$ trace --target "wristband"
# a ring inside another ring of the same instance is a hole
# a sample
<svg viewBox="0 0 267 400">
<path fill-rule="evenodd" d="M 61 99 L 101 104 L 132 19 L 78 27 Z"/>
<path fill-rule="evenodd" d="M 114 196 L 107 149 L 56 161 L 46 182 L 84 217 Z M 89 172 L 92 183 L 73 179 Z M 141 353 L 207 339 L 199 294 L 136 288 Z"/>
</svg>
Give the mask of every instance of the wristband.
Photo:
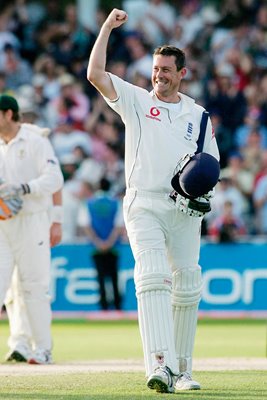
<svg viewBox="0 0 267 400">
<path fill-rule="evenodd" d="M 54 223 L 58 223 L 62 224 L 63 222 L 63 207 L 59 205 L 54 205 L 56 206 L 53 206 L 51 214 L 51 222 Z"/>
<path fill-rule="evenodd" d="M 27 183 L 25 184 L 21 184 L 22 194 L 22 195 L 29 194 L 31 192 L 30 187 Z"/>
</svg>

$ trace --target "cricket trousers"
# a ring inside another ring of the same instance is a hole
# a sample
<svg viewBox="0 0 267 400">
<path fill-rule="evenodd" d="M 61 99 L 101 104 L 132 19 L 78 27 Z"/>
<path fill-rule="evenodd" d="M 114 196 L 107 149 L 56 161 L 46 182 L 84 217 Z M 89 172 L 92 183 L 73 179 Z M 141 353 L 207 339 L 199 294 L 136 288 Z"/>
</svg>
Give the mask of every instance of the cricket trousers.
<svg viewBox="0 0 267 400">
<path fill-rule="evenodd" d="M 146 372 L 147 377 L 159 366 L 167 365 L 175 373 L 186 371 L 191 372 L 191 365 L 197 319 L 197 310 L 200 299 L 201 287 L 201 270 L 199 265 L 200 235 L 202 218 L 192 217 L 180 212 L 172 201 L 168 198 L 168 194 L 148 192 L 128 189 L 124 198 L 123 209 L 125 222 L 128 236 L 135 261 L 134 279 L 138 304 L 138 313 L 139 325 L 143 347 Z"/>
<path fill-rule="evenodd" d="M 51 331 L 51 311 L 49 291 L 51 259 L 50 246 L 50 222 L 46 210 L 35 214 L 19 215 L 9 220 L 4 221 L 0 221 L 0 302 L 2 307 L 7 291 L 10 285 L 15 264 L 17 266 L 18 278 L 20 282 L 20 290 L 25 304 L 28 320 L 31 328 L 33 341 L 35 345 L 35 349 L 50 350 L 52 346 Z"/>
</svg>

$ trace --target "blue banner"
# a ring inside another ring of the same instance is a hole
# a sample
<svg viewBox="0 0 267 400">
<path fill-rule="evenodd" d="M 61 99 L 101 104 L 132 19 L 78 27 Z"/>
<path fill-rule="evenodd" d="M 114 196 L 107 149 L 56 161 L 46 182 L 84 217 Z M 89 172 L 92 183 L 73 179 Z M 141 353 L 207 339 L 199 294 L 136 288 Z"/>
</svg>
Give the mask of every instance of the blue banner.
<svg viewBox="0 0 267 400">
<path fill-rule="evenodd" d="M 199 263 L 202 267 L 204 284 L 200 311 L 227 311 L 232 312 L 267 311 L 267 244 L 245 244 L 222 245 L 214 244 L 202 244 Z M 92 246 L 85 244 L 61 245 L 52 249 L 52 279 L 51 284 L 52 310 L 58 312 L 87 312 L 100 310 L 99 303 L 99 293 L 95 267 L 92 258 Z M 131 250 L 128 244 L 118 246 L 119 258 L 119 285 L 123 300 L 122 307 L 124 311 L 137 311 L 137 306 L 133 279 L 134 261 Z"/>
</svg>

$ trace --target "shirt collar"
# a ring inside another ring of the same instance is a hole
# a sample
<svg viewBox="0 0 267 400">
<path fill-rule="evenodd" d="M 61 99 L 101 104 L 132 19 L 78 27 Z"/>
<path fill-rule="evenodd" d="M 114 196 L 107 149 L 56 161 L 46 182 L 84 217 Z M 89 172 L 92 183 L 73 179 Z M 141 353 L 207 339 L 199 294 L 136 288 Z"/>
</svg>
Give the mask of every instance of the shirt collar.
<svg viewBox="0 0 267 400">
<path fill-rule="evenodd" d="M 192 107 L 194 106 L 195 102 L 196 101 L 192 98 L 182 93 L 178 92 L 178 94 L 181 100 L 181 114 L 186 114 L 192 112 Z M 150 93 L 151 96 L 159 108 L 163 108 L 162 103 L 162 101 L 160 102 L 155 93 L 153 89 Z M 166 103 L 166 107 L 168 110 L 168 103 Z"/>
<path fill-rule="evenodd" d="M 19 131 L 18 129 L 17 135 L 8 143 L 8 144 L 16 142 L 22 140 L 26 140 L 27 138 L 27 132 L 23 127 L 21 124 Z M 1 145 L 5 144 L 5 141 L 4 140 L 0 138 L 0 143 Z"/>
</svg>

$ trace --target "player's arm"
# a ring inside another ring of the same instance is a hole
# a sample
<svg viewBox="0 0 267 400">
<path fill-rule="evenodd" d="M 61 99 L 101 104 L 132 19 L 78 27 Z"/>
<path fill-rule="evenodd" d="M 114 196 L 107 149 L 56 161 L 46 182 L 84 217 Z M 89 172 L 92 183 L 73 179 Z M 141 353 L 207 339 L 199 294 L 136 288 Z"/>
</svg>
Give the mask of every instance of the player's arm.
<svg viewBox="0 0 267 400">
<path fill-rule="evenodd" d="M 119 237 L 121 237 L 123 233 L 123 228 L 121 227 L 114 227 L 114 228 L 109 236 L 106 240 L 102 242 L 101 249 L 102 251 L 108 250 L 113 248 Z"/>
<path fill-rule="evenodd" d="M 55 246 L 61 242 L 62 238 L 62 229 L 63 217 L 62 196 L 62 190 L 59 190 L 52 195 L 53 205 L 51 218 L 50 239 L 50 243 L 51 247 Z"/>
<path fill-rule="evenodd" d="M 93 48 L 90 56 L 87 71 L 87 78 L 92 84 L 103 95 L 111 100 L 115 100 L 117 98 L 117 94 L 114 87 L 112 82 L 106 70 L 106 57 L 108 41 L 111 33 L 114 28 L 117 28 L 126 22 L 128 17 L 125 11 L 116 9 L 113 9 L 102 26 Z"/>
</svg>

